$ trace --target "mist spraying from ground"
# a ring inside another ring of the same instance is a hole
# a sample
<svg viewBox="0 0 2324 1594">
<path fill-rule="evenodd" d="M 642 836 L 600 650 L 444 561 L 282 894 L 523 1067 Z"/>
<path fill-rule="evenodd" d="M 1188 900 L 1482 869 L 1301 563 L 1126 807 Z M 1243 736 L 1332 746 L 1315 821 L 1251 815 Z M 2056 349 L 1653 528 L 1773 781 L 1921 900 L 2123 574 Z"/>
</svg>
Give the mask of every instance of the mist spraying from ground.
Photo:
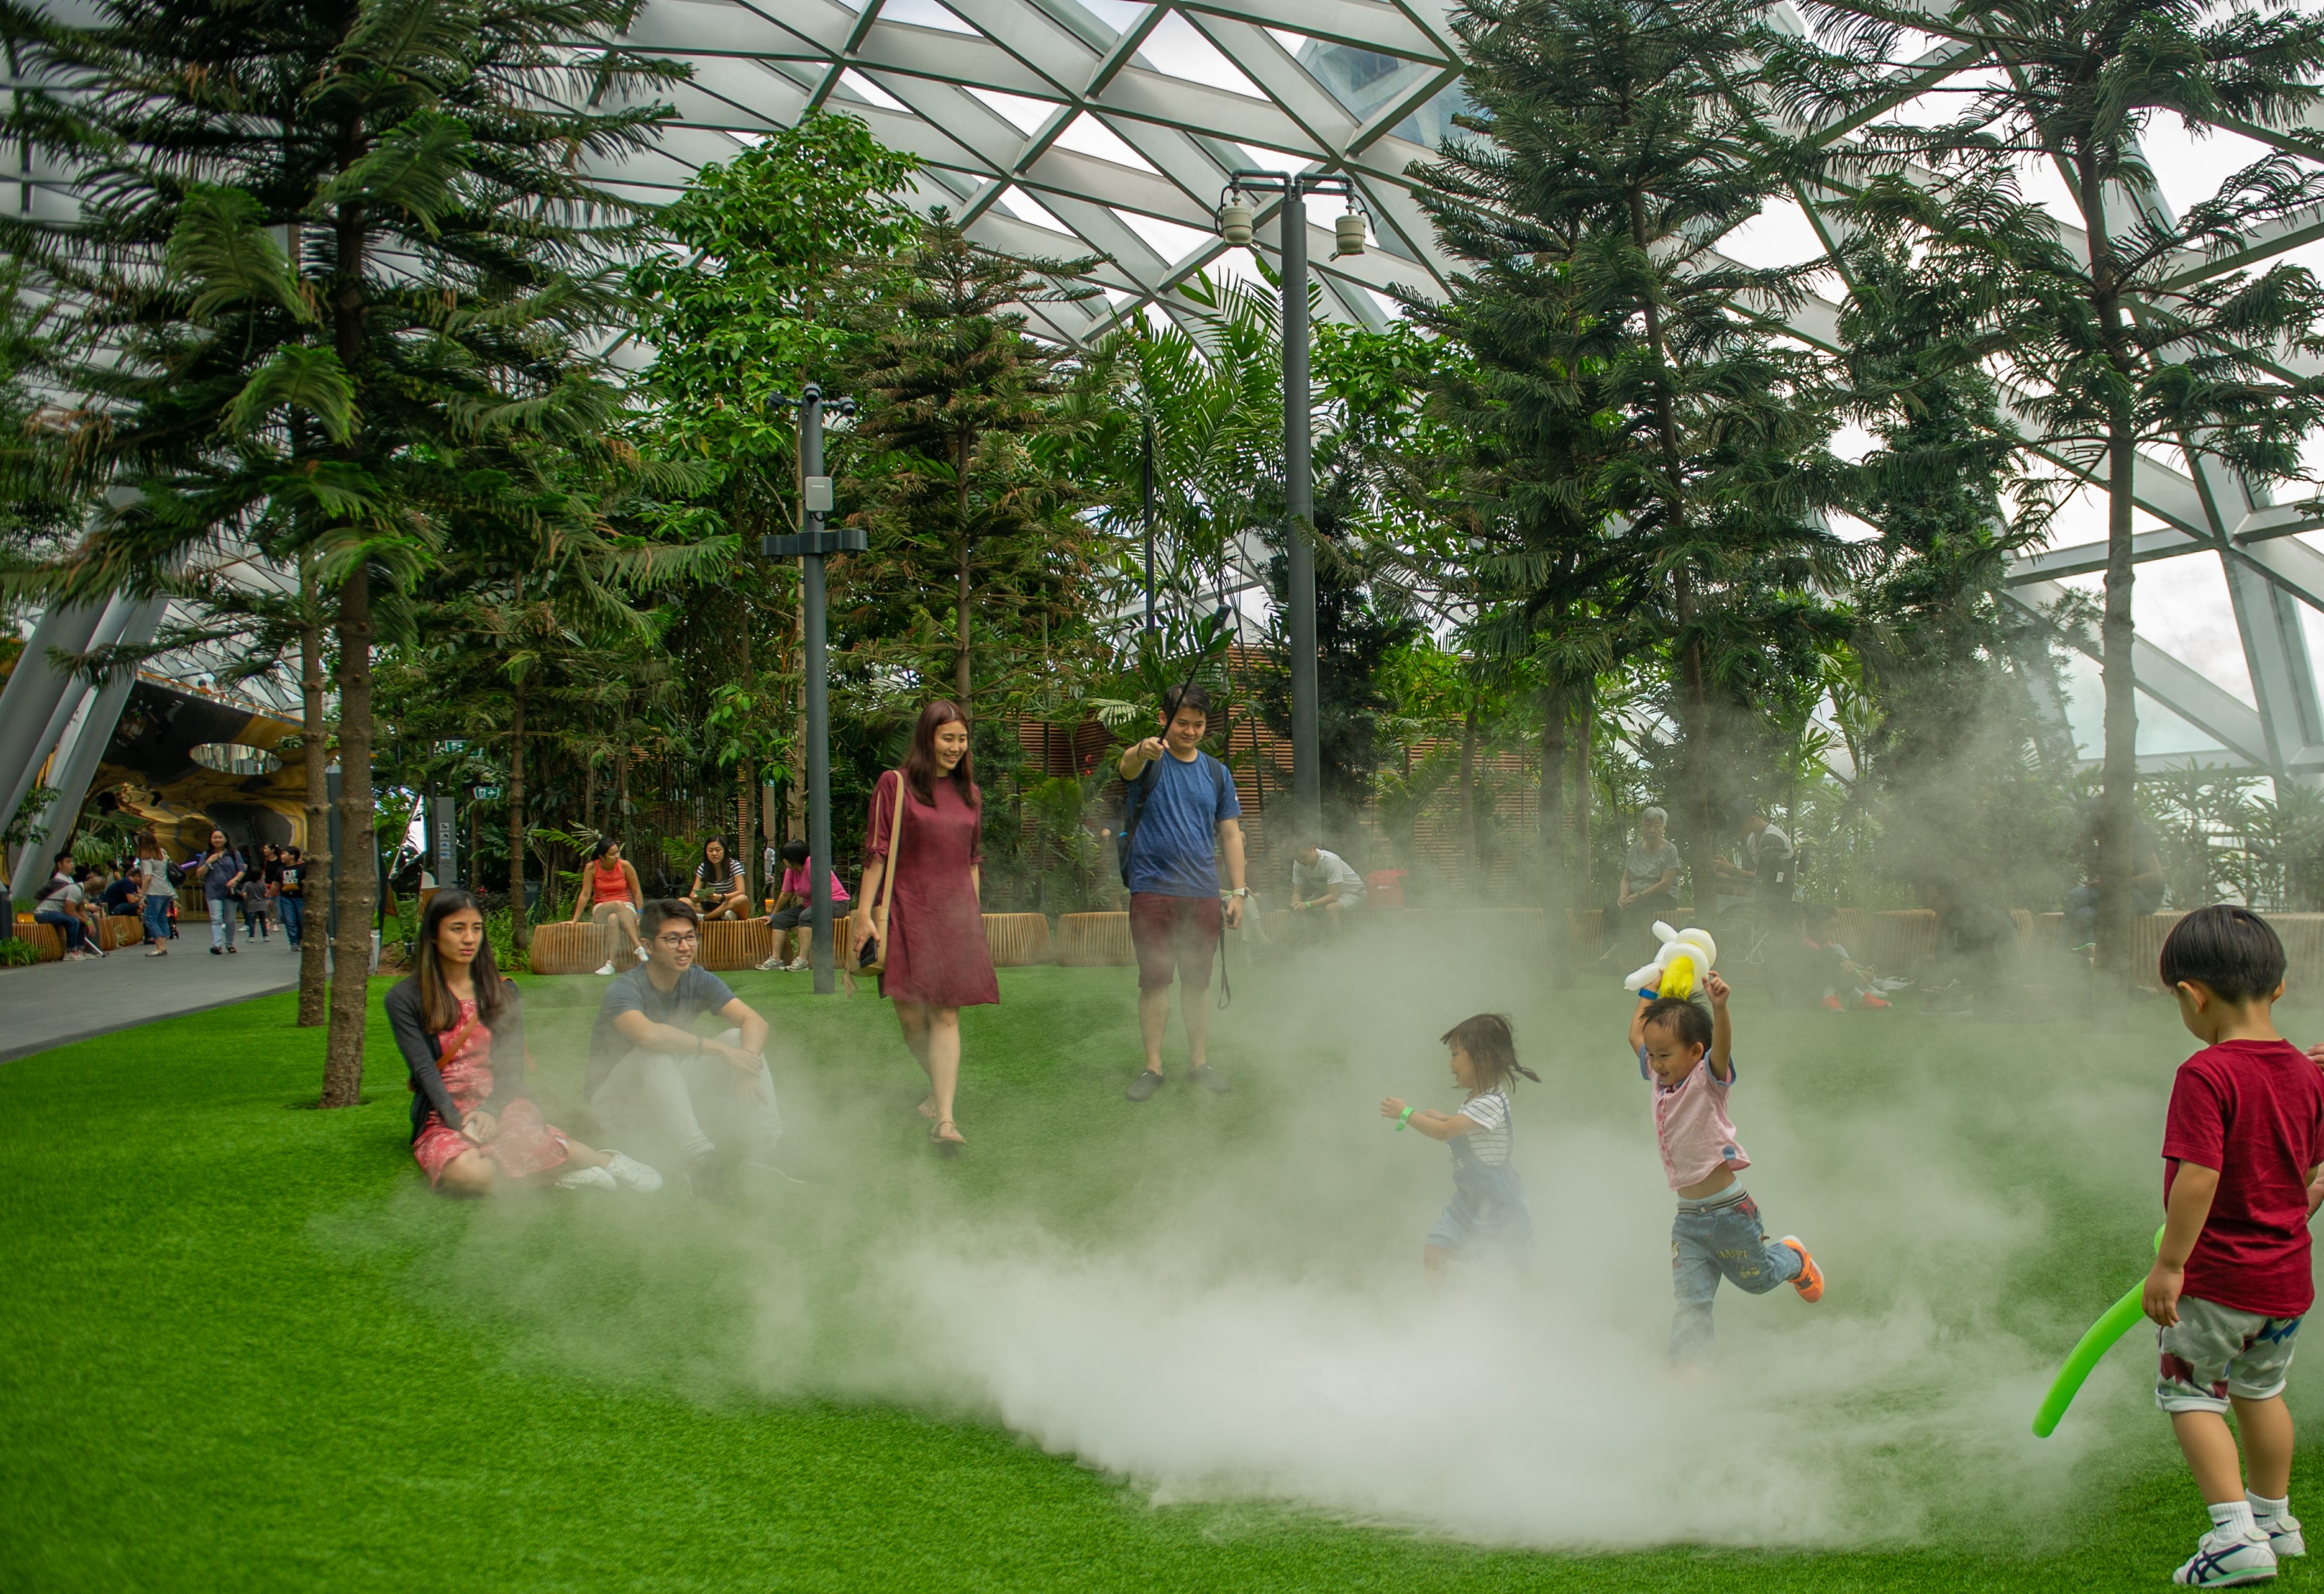
<svg viewBox="0 0 2324 1594">
<path fill-rule="evenodd" d="M 2170 1070 L 2185 1054 L 2155 1012 L 2131 1031 L 1784 1010 L 1738 976 L 1736 1118 L 1770 1233 L 1800 1233 L 1828 1271 L 1824 1303 L 1720 1290 L 1718 1361 L 1694 1379 L 1666 1367 L 1670 1212 L 1615 971 L 1586 969 L 1572 991 L 1546 991 L 1529 948 L 1445 951 L 1379 936 L 1239 975 L 1237 1004 L 1216 1020 L 1216 1059 L 1240 1088 L 1222 1099 L 1174 1088 L 1143 1109 L 1119 1096 L 1136 1059 L 1130 971 L 1044 973 L 1004 985 L 1004 999 L 1054 1006 L 1037 1051 L 985 1039 L 970 1016 L 962 1163 L 938 1165 L 919 1142 L 917 1078 L 882 1009 L 777 1027 L 778 1079 L 798 1133 L 835 1176 L 721 1211 L 687 1201 L 495 1203 L 414 1266 L 421 1288 L 514 1322 L 514 1358 L 714 1402 L 826 1398 L 886 1403 L 997 1423 L 1167 1501 L 1259 1499 L 1479 1541 L 1553 1547 L 1690 1543 L 1802 1546 L 1937 1539 L 2029 1543 L 2060 1531 L 2078 1494 L 2151 1464 L 2169 1439 L 2144 1396 L 2152 1359 L 2135 1342 L 2108 1359 L 2055 1439 L 2031 1438 L 2029 1416 L 2072 1337 L 2136 1275 L 2160 1192 L 2155 1147 Z M 1456 1107 L 1437 1034 L 1486 1008 L 1515 1014 L 1521 1056 L 1545 1078 L 1516 1092 L 1517 1153 L 1537 1227 L 1536 1284 L 1486 1274 L 1428 1289 L 1417 1266 L 1422 1236 L 1452 1187 L 1447 1150 L 1376 1116 L 1382 1093 Z M 540 1015 L 534 1027 L 543 1060 L 581 1024 Z M 439 1211 L 415 1192 L 395 1221 L 434 1234 Z M 552 1110 L 578 1054 L 544 1070 Z"/>
</svg>

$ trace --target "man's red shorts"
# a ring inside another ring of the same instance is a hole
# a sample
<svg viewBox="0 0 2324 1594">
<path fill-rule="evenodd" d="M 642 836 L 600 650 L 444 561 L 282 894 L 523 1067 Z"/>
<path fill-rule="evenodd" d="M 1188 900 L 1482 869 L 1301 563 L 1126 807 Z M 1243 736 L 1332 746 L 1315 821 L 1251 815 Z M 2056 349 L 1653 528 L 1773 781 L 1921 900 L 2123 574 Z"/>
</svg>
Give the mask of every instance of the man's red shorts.
<svg viewBox="0 0 2324 1594">
<path fill-rule="evenodd" d="M 1167 989 L 1176 977 L 1191 989 L 1207 990 L 1222 925 L 1222 901 L 1216 897 L 1182 897 L 1137 891 L 1130 896 L 1129 922 L 1139 968 L 1140 990 Z"/>
</svg>

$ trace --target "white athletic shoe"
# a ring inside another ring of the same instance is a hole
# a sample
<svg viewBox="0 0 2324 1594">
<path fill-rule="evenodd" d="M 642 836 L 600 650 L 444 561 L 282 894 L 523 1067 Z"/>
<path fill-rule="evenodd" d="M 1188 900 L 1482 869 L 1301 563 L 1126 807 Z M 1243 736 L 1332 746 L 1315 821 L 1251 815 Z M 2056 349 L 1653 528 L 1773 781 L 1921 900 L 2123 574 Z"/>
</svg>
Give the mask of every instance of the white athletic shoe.
<svg viewBox="0 0 2324 1594">
<path fill-rule="evenodd" d="M 568 1190 L 602 1190 L 617 1193 L 622 1186 L 604 1166 L 573 1168 L 555 1181 L 558 1188 Z"/>
<path fill-rule="evenodd" d="M 810 965 L 809 960 L 805 957 L 799 957 L 788 965 L 788 972 L 804 972 L 809 969 Z"/>
<path fill-rule="evenodd" d="M 2270 1546 L 2278 1560 L 2304 1556 L 2304 1540 L 2300 1521 L 2287 1514 L 2271 1520 L 2261 1520 L 2258 1525 L 2268 1536 Z"/>
<path fill-rule="evenodd" d="M 2255 1528 L 2247 1533 L 2234 1527 L 2216 1527 L 2200 1540 L 2197 1553 L 2172 1573 L 2176 1585 L 2206 1588 L 2235 1587 L 2272 1580 L 2278 1574 L 2277 1557 L 2266 1534 Z"/>
<path fill-rule="evenodd" d="M 781 961 L 780 953 L 776 953 L 755 966 L 759 972 L 782 972 L 788 966 Z"/>
<path fill-rule="evenodd" d="M 609 1159 L 604 1168 L 621 1186 L 641 1193 L 649 1193 L 661 1190 L 663 1184 L 662 1177 L 656 1170 L 615 1150 L 608 1150 L 606 1154 Z"/>
<path fill-rule="evenodd" d="M 595 972 L 597 976 L 613 976 L 616 972 L 613 962 L 610 959 Z"/>
<path fill-rule="evenodd" d="M 642 963 L 649 961 L 649 955 L 644 946 L 641 944 L 634 949 L 636 961 Z"/>
</svg>

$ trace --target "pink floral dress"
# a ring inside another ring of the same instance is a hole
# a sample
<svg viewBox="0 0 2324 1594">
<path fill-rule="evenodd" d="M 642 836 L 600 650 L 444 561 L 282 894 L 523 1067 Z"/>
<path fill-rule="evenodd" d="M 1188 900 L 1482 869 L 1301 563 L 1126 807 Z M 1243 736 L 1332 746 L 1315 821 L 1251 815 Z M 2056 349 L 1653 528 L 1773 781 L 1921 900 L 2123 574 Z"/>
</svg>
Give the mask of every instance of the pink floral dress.
<svg viewBox="0 0 2324 1594">
<path fill-rule="evenodd" d="M 497 1112 L 493 1138 L 480 1147 L 465 1133 L 451 1128 L 431 1110 L 413 1144 L 413 1154 L 433 1184 L 439 1184 L 444 1167 L 466 1150 L 481 1149 L 508 1179 L 521 1178 L 563 1164 L 570 1153 L 563 1132 L 546 1123 L 537 1104 L 527 1096 L 516 1095 L 504 1101 Z M 461 1000 L 459 1022 L 436 1037 L 445 1049 L 437 1064 L 446 1090 L 464 1118 L 487 1108 L 494 1091 L 492 1030 L 476 1019 L 474 1000 Z M 448 1048 L 456 1037 L 461 1041 L 456 1053 Z"/>
</svg>

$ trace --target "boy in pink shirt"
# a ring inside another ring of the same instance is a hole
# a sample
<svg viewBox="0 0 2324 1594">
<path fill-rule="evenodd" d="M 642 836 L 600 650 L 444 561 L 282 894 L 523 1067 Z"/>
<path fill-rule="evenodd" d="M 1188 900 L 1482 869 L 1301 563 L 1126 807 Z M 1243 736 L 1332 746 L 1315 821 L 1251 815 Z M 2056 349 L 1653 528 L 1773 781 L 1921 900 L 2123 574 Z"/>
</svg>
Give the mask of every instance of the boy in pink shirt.
<svg viewBox="0 0 2324 1594">
<path fill-rule="evenodd" d="M 1793 1235 L 1771 1244 L 1765 1235 L 1758 1210 L 1737 1177 L 1749 1164 L 1726 1110 L 1735 1076 L 1729 984 L 1714 972 L 1704 981 L 1711 1011 L 1683 998 L 1641 997 L 1628 1032 L 1643 1075 L 1653 1086 L 1652 1107 L 1666 1180 L 1679 1200 L 1673 1231 L 1672 1265 L 1676 1303 L 1669 1350 L 1674 1363 L 1694 1364 L 1705 1359 L 1713 1340 L 1712 1304 L 1721 1276 L 1756 1295 L 1789 1282 L 1806 1302 L 1821 1300 L 1824 1276 L 1803 1244 Z"/>
</svg>

